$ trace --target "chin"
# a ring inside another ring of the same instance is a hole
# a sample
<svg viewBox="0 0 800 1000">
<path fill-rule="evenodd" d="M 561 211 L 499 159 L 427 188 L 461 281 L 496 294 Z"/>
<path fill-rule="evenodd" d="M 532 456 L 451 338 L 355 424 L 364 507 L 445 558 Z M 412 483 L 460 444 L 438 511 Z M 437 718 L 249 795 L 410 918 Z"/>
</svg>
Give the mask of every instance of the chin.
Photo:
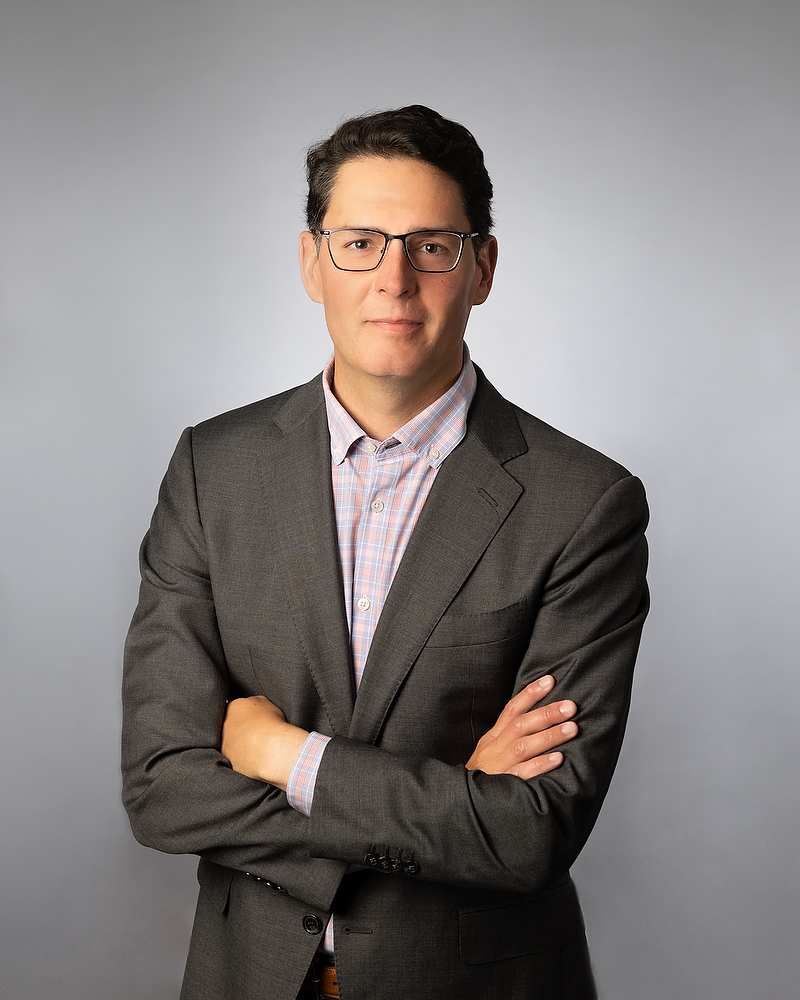
<svg viewBox="0 0 800 1000">
<path fill-rule="evenodd" d="M 405 350 L 401 347 L 396 347 L 377 352 L 370 358 L 360 365 L 361 370 L 375 377 L 402 377 L 411 378 L 421 376 L 432 367 L 429 359 L 420 356 L 418 351 Z"/>
</svg>

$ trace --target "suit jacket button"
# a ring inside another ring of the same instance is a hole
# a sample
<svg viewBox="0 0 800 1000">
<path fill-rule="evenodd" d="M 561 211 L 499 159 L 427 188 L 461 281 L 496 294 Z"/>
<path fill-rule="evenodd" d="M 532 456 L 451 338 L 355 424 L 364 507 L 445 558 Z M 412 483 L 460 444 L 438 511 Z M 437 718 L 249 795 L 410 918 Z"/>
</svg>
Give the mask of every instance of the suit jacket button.
<svg viewBox="0 0 800 1000">
<path fill-rule="evenodd" d="M 364 860 L 364 864 L 368 866 L 377 866 L 379 861 L 378 855 L 374 852 L 370 852 L 365 855 Z"/>
<path fill-rule="evenodd" d="M 389 870 L 393 872 L 402 872 L 403 868 L 403 862 L 398 858 L 389 858 Z"/>
<path fill-rule="evenodd" d="M 317 934 L 321 932 L 323 928 L 323 924 L 319 917 L 313 914 L 304 915 L 302 922 L 303 928 L 308 934 Z"/>
<path fill-rule="evenodd" d="M 378 859 L 378 865 L 381 869 L 385 870 L 389 870 L 392 859 L 388 856 L 384 855 Z"/>
<path fill-rule="evenodd" d="M 415 874 L 419 872 L 420 868 L 419 864 L 415 861 L 408 861 L 403 864 L 403 869 L 405 873 L 411 875 Z"/>
</svg>

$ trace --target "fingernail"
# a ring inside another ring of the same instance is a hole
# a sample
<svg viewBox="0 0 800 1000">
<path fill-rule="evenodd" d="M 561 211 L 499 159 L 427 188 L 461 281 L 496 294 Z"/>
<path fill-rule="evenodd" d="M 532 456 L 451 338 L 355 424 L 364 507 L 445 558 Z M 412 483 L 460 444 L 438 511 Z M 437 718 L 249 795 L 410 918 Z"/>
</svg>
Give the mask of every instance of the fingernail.
<svg viewBox="0 0 800 1000">
<path fill-rule="evenodd" d="M 563 724 L 561 728 L 561 732 L 566 735 L 571 735 L 577 732 L 577 727 L 575 723 L 571 722 Z"/>
<path fill-rule="evenodd" d="M 540 679 L 538 683 L 540 688 L 545 689 L 549 689 L 552 685 L 554 681 L 553 677 L 548 675 Z"/>
<path fill-rule="evenodd" d="M 561 714 L 566 715 L 570 715 L 574 712 L 574 707 L 573 703 L 569 702 L 565 702 L 560 705 L 560 710 Z"/>
<path fill-rule="evenodd" d="M 558 762 L 561 758 L 561 753 L 552 753 L 548 755 L 548 760 L 551 762 Z"/>
</svg>

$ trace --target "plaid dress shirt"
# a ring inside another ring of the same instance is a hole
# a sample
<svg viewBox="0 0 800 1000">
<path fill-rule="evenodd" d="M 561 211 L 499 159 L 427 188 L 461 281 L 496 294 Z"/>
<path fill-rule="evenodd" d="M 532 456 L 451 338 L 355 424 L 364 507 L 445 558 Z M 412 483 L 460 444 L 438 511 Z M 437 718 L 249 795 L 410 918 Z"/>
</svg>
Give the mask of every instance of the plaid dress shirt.
<svg viewBox="0 0 800 1000">
<path fill-rule="evenodd" d="M 344 597 L 350 635 L 355 684 L 358 691 L 374 632 L 396 571 L 441 464 L 465 436 L 467 413 L 476 388 L 476 374 L 465 344 L 463 368 L 456 382 L 446 393 L 381 443 L 368 437 L 334 396 L 331 387 L 334 365 L 333 356 L 322 374 L 331 444 L 333 493 Z M 316 777 L 329 737 L 311 732 L 296 759 L 286 786 L 289 804 L 306 815 L 310 814 Z M 325 948 L 332 952 L 332 921 L 326 931 Z"/>
</svg>

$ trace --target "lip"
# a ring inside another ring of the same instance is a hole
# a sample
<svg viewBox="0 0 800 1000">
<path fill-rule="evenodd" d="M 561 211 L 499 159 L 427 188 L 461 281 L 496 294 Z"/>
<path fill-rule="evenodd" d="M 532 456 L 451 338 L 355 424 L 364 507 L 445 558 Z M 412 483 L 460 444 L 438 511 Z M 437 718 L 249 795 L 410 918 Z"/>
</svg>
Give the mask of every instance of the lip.
<svg viewBox="0 0 800 1000">
<path fill-rule="evenodd" d="M 421 321 L 407 318 L 397 317 L 381 317 L 367 320 L 368 324 L 399 330 L 416 328 L 422 325 Z"/>
</svg>

